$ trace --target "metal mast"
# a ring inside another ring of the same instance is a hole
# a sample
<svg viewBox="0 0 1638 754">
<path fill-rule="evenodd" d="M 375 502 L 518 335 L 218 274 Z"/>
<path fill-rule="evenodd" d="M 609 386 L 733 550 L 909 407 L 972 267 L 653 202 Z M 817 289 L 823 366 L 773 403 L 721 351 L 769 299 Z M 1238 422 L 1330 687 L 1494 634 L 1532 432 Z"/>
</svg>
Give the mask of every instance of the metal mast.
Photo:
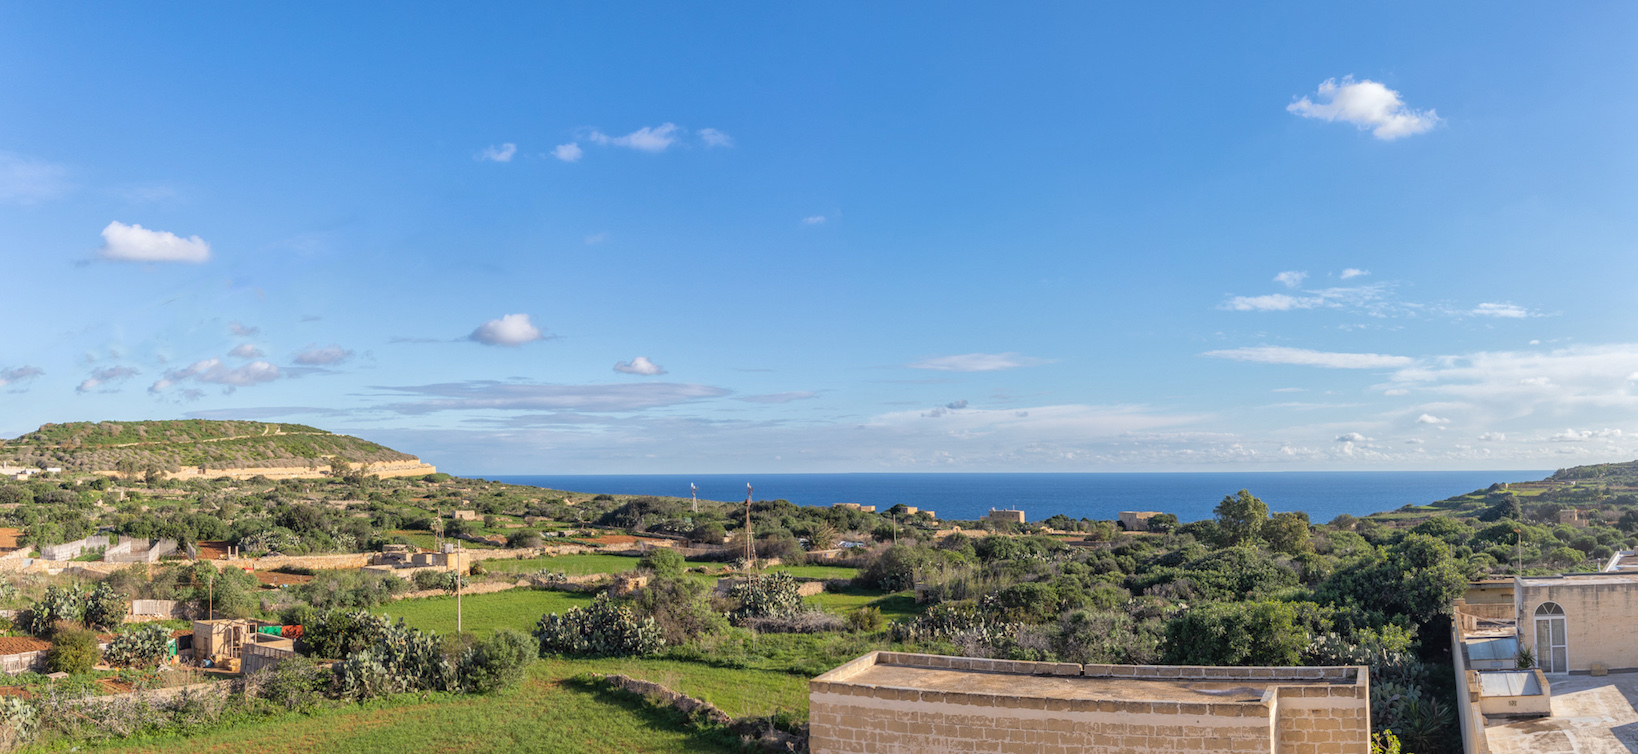
<svg viewBox="0 0 1638 754">
<path fill-rule="evenodd" d="M 750 483 L 747 483 L 747 497 L 745 503 L 746 559 L 748 564 L 755 564 L 754 539 L 754 532 L 751 521 L 751 511 L 752 495 L 753 489 Z"/>
</svg>

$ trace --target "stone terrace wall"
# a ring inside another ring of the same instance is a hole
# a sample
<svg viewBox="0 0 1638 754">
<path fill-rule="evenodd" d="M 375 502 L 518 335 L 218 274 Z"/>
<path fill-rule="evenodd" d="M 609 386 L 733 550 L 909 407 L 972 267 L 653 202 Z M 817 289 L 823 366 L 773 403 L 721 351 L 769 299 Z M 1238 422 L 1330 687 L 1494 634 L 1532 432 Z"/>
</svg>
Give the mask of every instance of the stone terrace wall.
<svg viewBox="0 0 1638 754">
<path fill-rule="evenodd" d="M 1157 752 L 1267 752 L 1271 754 L 1363 754 L 1369 750 L 1368 684 L 1364 675 L 1351 668 L 1217 668 L 1169 666 L 1118 666 L 998 661 L 882 652 L 861 657 L 810 682 L 810 750 L 816 754 L 865 751 L 939 752 L 1039 752 L 1043 754 Z M 849 683 L 847 679 L 878 663 L 986 672 L 1156 680 L 1256 681 L 1266 684 L 1283 680 L 1326 680 L 1333 684 L 1268 688 L 1257 702 L 1207 702 L 1065 699 L 899 689 Z"/>
</svg>

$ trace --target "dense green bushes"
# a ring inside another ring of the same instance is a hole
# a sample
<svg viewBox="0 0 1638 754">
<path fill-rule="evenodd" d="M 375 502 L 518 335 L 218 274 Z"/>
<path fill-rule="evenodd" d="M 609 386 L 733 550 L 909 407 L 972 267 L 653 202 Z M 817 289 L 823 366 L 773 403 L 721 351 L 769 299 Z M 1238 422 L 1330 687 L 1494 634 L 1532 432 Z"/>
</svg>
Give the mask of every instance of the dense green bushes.
<svg viewBox="0 0 1638 754">
<path fill-rule="evenodd" d="M 663 634 L 652 618 L 640 618 L 628 607 L 613 600 L 606 594 L 600 594 L 589 607 L 573 607 L 565 613 L 543 615 L 534 631 L 542 656 L 549 653 L 583 656 L 637 656 L 658 653 L 665 645 Z"/>
<path fill-rule="evenodd" d="M 50 672 L 60 672 L 76 674 L 89 672 L 101 659 L 101 655 L 96 634 L 89 630 L 64 624 L 52 634 L 52 647 L 47 651 L 46 664 Z"/>
<path fill-rule="evenodd" d="M 105 656 L 108 664 L 118 667 L 151 667 L 163 661 L 168 654 L 168 647 L 170 640 L 170 631 L 160 624 L 147 623 L 133 628 L 117 635 L 109 643 Z"/>
</svg>

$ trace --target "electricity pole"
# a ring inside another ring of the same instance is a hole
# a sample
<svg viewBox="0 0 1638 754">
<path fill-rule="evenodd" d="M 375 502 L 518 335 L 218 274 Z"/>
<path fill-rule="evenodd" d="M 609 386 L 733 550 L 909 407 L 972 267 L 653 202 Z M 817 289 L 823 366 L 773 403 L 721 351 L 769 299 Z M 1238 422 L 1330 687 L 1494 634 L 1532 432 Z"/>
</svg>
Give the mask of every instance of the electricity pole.
<svg viewBox="0 0 1638 754">
<path fill-rule="evenodd" d="M 697 498 L 697 485 L 690 483 L 692 502 L 691 512 L 698 513 Z"/>
<path fill-rule="evenodd" d="M 747 496 L 745 504 L 746 559 L 748 564 L 754 566 L 755 562 L 754 539 L 754 532 L 751 521 L 751 511 L 752 495 L 753 489 L 750 483 L 747 483 Z"/>
<path fill-rule="evenodd" d="M 457 562 L 457 566 L 455 570 L 456 579 L 455 579 L 457 603 L 457 634 L 462 633 L 462 616 L 461 585 L 462 577 L 460 565 L 461 561 L 460 555 L 464 550 L 458 542 L 456 548 Z"/>
</svg>

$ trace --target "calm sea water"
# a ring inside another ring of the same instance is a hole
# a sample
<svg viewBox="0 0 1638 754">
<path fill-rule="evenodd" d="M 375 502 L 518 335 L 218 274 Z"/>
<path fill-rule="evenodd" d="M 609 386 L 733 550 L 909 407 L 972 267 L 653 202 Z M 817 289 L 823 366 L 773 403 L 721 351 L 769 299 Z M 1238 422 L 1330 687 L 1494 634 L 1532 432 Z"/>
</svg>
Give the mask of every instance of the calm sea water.
<svg viewBox="0 0 1638 754">
<path fill-rule="evenodd" d="M 936 511 L 939 518 L 964 520 L 980 518 L 991 508 L 1022 508 L 1032 522 L 1060 513 L 1076 518 L 1113 519 L 1120 510 L 1170 511 L 1186 522 L 1211 517 L 1213 508 L 1225 496 L 1247 488 L 1276 511 L 1304 511 L 1318 524 L 1344 513 L 1359 516 L 1411 504 L 1422 504 L 1502 483 L 1544 479 L 1551 471 L 1440 471 L 1436 472 L 1298 472 L 891 474 L 610 475 L 526 475 L 485 477 L 496 481 L 588 493 L 688 496 L 690 482 L 698 486 L 700 499 L 743 501 L 746 483 L 753 485 L 758 500 L 784 499 L 800 505 L 825 506 L 844 501 L 877 506 L 879 511 L 898 503 Z"/>
</svg>

